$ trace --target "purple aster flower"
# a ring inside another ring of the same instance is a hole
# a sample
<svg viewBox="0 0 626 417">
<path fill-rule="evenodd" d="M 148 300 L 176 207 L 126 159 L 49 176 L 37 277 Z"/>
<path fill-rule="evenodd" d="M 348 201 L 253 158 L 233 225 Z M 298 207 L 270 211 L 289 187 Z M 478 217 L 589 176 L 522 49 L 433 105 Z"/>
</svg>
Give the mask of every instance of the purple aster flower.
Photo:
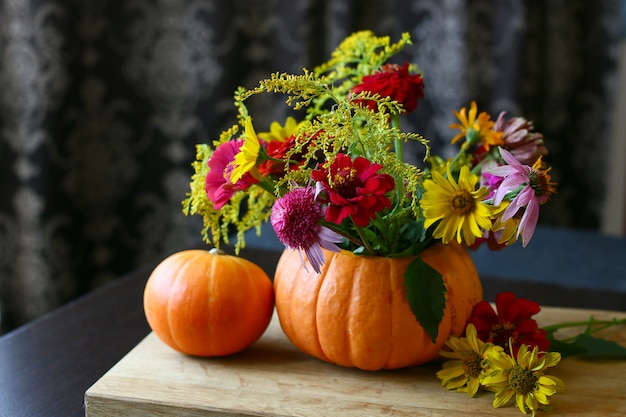
<svg viewBox="0 0 626 417">
<path fill-rule="evenodd" d="M 503 213 L 501 221 L 505 222 L 515 216 L 519 210 L 523 208 L 523 214 L 518 229 L 517 236 L 522 232 L 523 246 L 527 245 L 534 233 L 539 215 L 539 206 L 547 201 L 554 192 L 554 185 L 547 171 L 539 168 L 541 164 L 541 157 L 532 167 L 522 164 L 507 150 L 500 148 L 500 154 L 508 165 L 497 167 L 490 170 L 490 174 L 503 178 L 493 197 L 493 204 L 497 206 L 506 198 L 514 197 Z"/>
<path fill-rule="evenodd" d="M 331 251 L 340 251 L 335 244 L 343 241 L 340 235 L 321 225 L 320 221 L 324 218 L 324 208 L 319 202 L 315 201 L 315 190 L 311 187 L 292 189 L 274 203 L 270 220 L 279 240 L 288 248 L 304 250 L 314 270 L 319 273 L 325 261 L 321 248 Z"/>
</svg>

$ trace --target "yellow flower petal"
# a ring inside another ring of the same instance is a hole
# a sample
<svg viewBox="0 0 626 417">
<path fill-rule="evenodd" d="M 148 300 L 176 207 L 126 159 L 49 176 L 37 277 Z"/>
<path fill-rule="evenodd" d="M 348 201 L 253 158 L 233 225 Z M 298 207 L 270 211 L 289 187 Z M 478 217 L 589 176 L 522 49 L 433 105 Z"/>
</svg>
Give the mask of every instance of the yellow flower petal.
<svg viewBox="0 0 626 417">
<path fill-rule="evenodd" d="M 251 118 L 247 118 L 245 125 L 245 137 L 244 142 L 234 160 L 234 168 L 231 173 L 230 180 L 232 183 L 236 183 L 245 174 L 250 171 L 255 167 L 260 150 L 260 144 L 253 127 Z"/>
<path fill-rule="evenodd" d="M 499 408 L 508 404 L 512 397 L 513 397 L 514 393 L 512 390 L 506 389 L 504 390 L 498 391 L 495 395 L 494 400 L 492 404 L 494 408 Z"/>
<path fill-rule="evenodd" d="M 462 166 L 457 183 L 447 167 L 447 178 L 435 171 L 431 172 L 432 178 L 424 182 L 425 192 L 420 203 L 424 211 L 425 224 L 427 228 L 440 221 L 433 233 L 434 238 L 441 239 L 444 245 L 454 240 L 460 243 L 473 244 L 476 238 L 482 236 L 486 230 L 491 230 L 491 218 L 492 210 L 489 205 L 483 202 L 489 192 L 484 188 L 475 189 L 479 184 L 478 177 L 472 174 L 467 166 Z"/>
</svg>

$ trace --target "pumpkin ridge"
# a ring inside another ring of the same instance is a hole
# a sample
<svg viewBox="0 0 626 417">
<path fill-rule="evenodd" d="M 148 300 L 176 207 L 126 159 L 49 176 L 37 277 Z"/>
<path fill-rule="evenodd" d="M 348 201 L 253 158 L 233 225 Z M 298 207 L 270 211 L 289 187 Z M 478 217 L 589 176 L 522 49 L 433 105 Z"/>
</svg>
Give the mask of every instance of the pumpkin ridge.
<svg viewBox="0 0 626 417">
<path fill-rule="evenodd" d="M 355 344 L 352 338 L 354 337 L 354 333 L 352 329 L 354 325 L 354 318 L 356 306 L 356 303 L 350 303 L 348 310 L 346 319 L 348 323 L 346 339 L 347 344 L 345 347 L 347 353 L 349 365 L 347 366 L 355 366 L 355 356 L 352 348 Z M 359 263 L 354 271 L 354 273 L 349 281 L 350 285 L 349 299 L 352 300 L 354 299 L 355 287 L 355 278 L 360 276 L 363 263 Z"/>
<path fill-rule="evenodd" d="M 208 340 L 213 340 L 214 334 L 211 324 L 213 320 L 211 315 L 213 315 L 212 308 L 207 308 L 205 313 L 207 314 L 206 327 L 205 331 L 206 331 L 208 336 Z M 211 257 L 211 261 L 205 266 L 205 270 L 203 273 L 207 276 L 215 277 L 215 270 L 217 266 L 217 262 L 215 262 L 215 257 L 223 255 L 215 254 Z M 215 293 L 215 288 L 217 285 L 217 281 L 214 279 L 210 279 L 206 281 L 207 288 L 206 289 L 208 295 L 211 295 Z M 210 350 L 210 355 L 214 355 L 215 353 L 213 346 L 211 343 Z M 206 304 L 211 304 L 211 298 L 209 297 Z M 228 267 L 232 267 L 229 262 Z"/>
<path fill-rule="evenodd" d="M 327 276 L 327 272 L 336 255 L 336 252 L 329 253 L 325 252 L 326 260 L 319 274 L 319 283 L 315 292 L 315 296 L 314 303 L 315 307 L 314 312 L 315 316 L 313 322 L 315 326 L 314 332 L 316 335 L 315 341 L 318 351 L 321 352 L 324 357 L 323 360 L 329 360 L 328 355 L 322 345 L 321 340 L 321 336 L 319 322 L 319 311 L 321 310 L 319 306 L 320 300 L 320 291 L 323 286 Z"/>
<path fill-rule="evenodd" d="M 327 282 L 328 273 L 331 268 L 336 269 L 338 264 L 337 259 L 336 261 L 337 254 L 342 252 L 332 252 L 324 251 L 326 261 L 319 275 L 320 279 L 314 297 L 315 295 L 315 333 L 317 336 L 315 340 L 317 346 L 323 357 L 322 359 L 335 363 L 343 360 L 335 358 L 333 354 L 328 349 L 323 342 L 324 336 L 323 338 L 322 329 L 319 323 L 322 319 L 320 317 L 320 313 L 324 312 L 324 308 L 320 304 L 324 304 L 328 301 L 321 297 L 322 290 Z M 342 319 L 347 321 L 347 316 Z"/>
<path fill-rule="evenodd" d="M 166 314 L 167 330 L 169 338 L 176 347 L 177 349 L 181 349 L 181 345 L 177 339 L 174 335 L 173 328 L 173 315 L 171 314 L 172 304 L 175 302 L 174 297 L 169 297 L 167 303 L 165 310 Z M 171 285 L 170 290 L 175 287 L 183 274 L 187 268 L 186 264 L 181 268 L 179 268 L 175 275 Z"/>
<path fill-rule="evenodd" d="M 459 325 L 459 316 L 458 303 L 463 294 L 457 294 L 457 285 L 464 285 L 464 274 L 460 274 L 456 271 L 459 269 L 457 265 L 451 264 L 441 266 L 439 270 L 443 271 L 442 276 L 446 290 L 445 295 L 444 293 L 446 303 L 444 313 L 447 317 L 450 323 L 450 332 L 455 336 L 459 336 L 457 329 Z M 465 254 L 458 250 L 461 247 L 459 243 L 451 242 L 450 248 L 454 253 L 459 255 L 457 258 L 465 259 Z M 464 322 L 462 325 L 463 329 L 465 328 Z M 452 302 L 452 300 L 457 300 L 456 302 Z M 462 265 L 466 265 L 464 261 Z"/>
<path fill-rule="evenodd" d="M 256 309 L 260 311 L 260 306 L 258 288 L 257 282 L 253 279 L 253 275 L 251 270 L 245 270 L 244 268 L 245 273 L 245 277 L 248 286 L 254 287 L 254 294 L 248 294 L 246 308 L 250 308 L 253 303 Z M 243 267 L 243 262 L 236 261 L 236 265 Z M 259 316 L 254 316 L 254 320 L 257 321 L 259 318 Z"/>
<path fill-rule="evenodd" d="M 186 275 L 189 274 L 189 270 L 196 264 L 196 259 L 201 258 L 205 253 L 205 251 L 199 250 L 191 250 L 189 253 L 190 257 L 184 260 L 182 269 L 180 268 L 176 276 L 173 286 L 177 284 L 180 279 L 186 279 Z M 172 297 L 168 303 L 168 323 L 171 329 L 176 329 L 176 326 L 172 326 L 172 324 L 169 320 L 171 310 L 169 304 L 175 300 Z M 173 338 L 173 339 L 177 346 L 181 349 L 185 348 L 186 344 L 181 342 Z M 212 268 L 215 263 L 212 260 L 210 263 L 212 273 Z M 208 269 L 202 272 L 206 275 L 209 271 Z M 195 274 L 191 274 L 189 275 L 196 276 Z M 177 337 L 181 337 L 180 333 Z M 171 335 L 174 335 L 173 331 Z M 187 296 L 187 293 L 184 294 Z"/>
<path fill-rule="evenodd" d="M 261 268 L 256 265 L 249 265 L 249 268 L 245 268 L 246 263 L 239 258 L 235 258 L 235 260 L 242 270 L 246 271 L 246 277 L 248 281 L 248 285 L 254 288 L 254 296 L 250 298 L 250 302 L 254 301 L 255 304 L 254 309 L 258 311 L 262 311 L 265 300 L 262 299 L 262 282 L 254 278 L 256 274 L 258 274 Z M 263 324 L 266 326 L 258 326 L 260 333 L 254 334 L 254 340 L 257 340 L 264 333 L 269 321 L 261 323 L 263 316 L 259 315 L 254 315 L 254 320 L 259 324 Z M 274 306 L 273 301 L 271 304 L 273 313 Z M 272 314 L 268 315 L 271 319 Z M 272 301 L 273 299 L 273 291 L 272 293 Z"/>
<path fill-rule="evenodd" d="M 395 343 L 393 323 L 397 320 L 394 305 L 396 302 L 396 290 L 395 282 L 392 278 L 396 273 L 395 269 L 398 264 L 393 262 L 389 262 L 390 273 L 385 278 L 389 283 L 389 313 L 388 317 L 389 325 L 389 347 L 386 358 L 384 362 L 384 368 L 389 368 L 393 358 L 395 351 L 396 344 Z"/>
</svg>

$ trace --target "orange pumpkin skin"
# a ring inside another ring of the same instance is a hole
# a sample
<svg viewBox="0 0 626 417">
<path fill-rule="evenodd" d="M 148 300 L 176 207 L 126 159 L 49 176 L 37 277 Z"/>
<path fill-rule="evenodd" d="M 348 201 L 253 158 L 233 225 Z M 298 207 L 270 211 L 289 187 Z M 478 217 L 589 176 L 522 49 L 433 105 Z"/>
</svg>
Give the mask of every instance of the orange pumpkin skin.
<svg viewBox="0 0 626 417">
<path fill-rule="evenodd" d="M 441 273 L 447 289 L 445 310 L 436 343 L 432 343 L 428 335 L 415 318 L 406 299 L 404 283 L 404 271 L 413 258 L 393 258 L 357 256 L 347 251 L 335 252 L 324 251 L 326 263 L 320 274 L 316 274 L 308 264 L 305 270 L 297 251 L 285 250 L 277 266 L 274 282 L 276 308 L 282 329 L 294 345 L 307 354 L 338 365 L 366 370 L 395 369 L 421 364 L 438 357 L 438 353 L 450 335 L 460 335 L 464 330 L 474 305 L 482 299 L 482 287 L 472 260 L 464 247 L 453 243 L 448 245 L 436 244 L 422 253 L 423 260 Z"/>
<path fill-rule="evenodd" d="M 151 273 L 144 290 L 144 310 L 149 326 L 162 341 L 177 351 L 196 356 L 225 356 L 241 351 L 259 339 L 269 325 L 274 310 L 274 298 L 271 280 L 259 266 L 243 258 L 200 250 L 185 250 L 167 257 Z"/>
</svg>

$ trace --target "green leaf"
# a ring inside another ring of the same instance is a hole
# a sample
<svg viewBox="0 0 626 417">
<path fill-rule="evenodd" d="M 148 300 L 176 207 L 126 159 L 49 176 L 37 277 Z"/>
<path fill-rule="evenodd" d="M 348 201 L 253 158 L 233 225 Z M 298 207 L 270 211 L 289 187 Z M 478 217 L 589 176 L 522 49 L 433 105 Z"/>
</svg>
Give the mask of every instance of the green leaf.
<svg viewBox="0 0 626 417">
<path fill-rule="evenodd" d="M 429 265 L 425 263 L 421 257 L 418 257 L 407 266 L 404 276 L 404 282 L 407 293 L 407 298 L 411 309 L 417 320 L 429 335 L 434 343 L 438 335 L 438 328 L 443 316 L 446 303 L 445 296 L 446 288 L 441 274 Z"/>
<path fill-rule="evenodd" d="M 580 346 L 575 343 L 569 343 L 561 341 L 562 340 L 552 339 L 550 342 L 550 351 L 559 352 L 563 358 L 572 356 L 581 355 L 585 354 L 587 351 L 584 347 Z"/>
<path fill-rule="evenodd" d="M 562 357 L 581 355 L 588 357 L 605 357 L 626 359 L 626 347 L 622 346 L 618 343 L 601 338 L 595 337 L 587 333 L 580 333 L 573 342 L 568 343 L 557 340 L 551 340 L 550 351 L 557 351 L 561 353 Z"/>
<path fill-rule="evenodd" d="M 626 348 L 613 341 L 608 340 L 592 336 L 584 332 L 577 337 L 575 343 L 588 351 L 584 354 L 587 356 L 605 356 L 626 358 Z"/>
</svg>

